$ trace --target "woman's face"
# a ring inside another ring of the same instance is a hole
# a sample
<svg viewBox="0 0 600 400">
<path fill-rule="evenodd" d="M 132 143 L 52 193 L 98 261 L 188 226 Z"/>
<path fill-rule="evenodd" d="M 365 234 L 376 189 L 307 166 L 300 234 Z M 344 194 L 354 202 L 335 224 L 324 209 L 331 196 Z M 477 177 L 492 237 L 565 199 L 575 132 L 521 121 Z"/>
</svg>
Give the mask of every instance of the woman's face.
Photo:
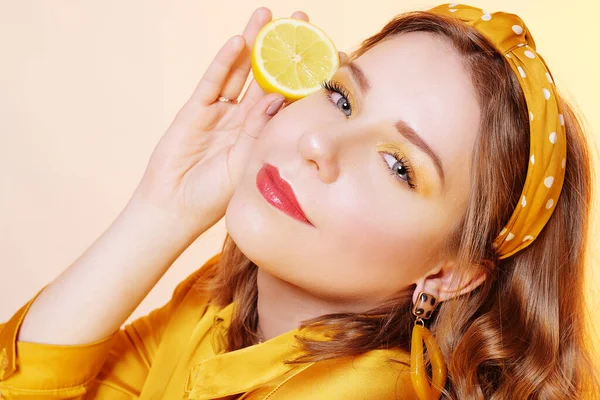
<svg viewBox="0 0 600 400">
<path fill-rule="evenodd" d="M 257 142 L 245 173 L 226 211 L 226 227 L 241 251 L 266 272 L 321 297 L 338 301 L 376 302 L 413 284 L 446 261 L 433 248 L 445 240 L 464 214 L 470 187 L 470 159 L 479 124 L 480 109 L 471 79 L 458 54 L 447 39 L 422 32 L 401 34 L 379 43 L 355 60 L 354 67 L 342 66 L 330 80 L 347 92 L 347 97 L 322 90 L 295 102 L 282 109 L 266 126 Z M 275 166 L 282 178 L 290 184 L 301 208 L 312 225 L 291 217 L 269 203 L 257 188 L 257 174 L 265 162 Z"/>
</svg>

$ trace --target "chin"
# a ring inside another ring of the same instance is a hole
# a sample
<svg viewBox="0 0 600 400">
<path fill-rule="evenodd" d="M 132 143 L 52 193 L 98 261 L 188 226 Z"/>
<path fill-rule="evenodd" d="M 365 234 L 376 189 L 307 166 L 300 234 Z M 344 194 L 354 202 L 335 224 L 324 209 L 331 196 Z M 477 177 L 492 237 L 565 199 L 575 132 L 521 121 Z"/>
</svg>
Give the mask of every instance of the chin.
<svg viewBox="0 0 600 400">
<path fill-rule="evenodd" d="M 264 272 L 288 284 L 309 292 L 316 296 L 333 301 L 348 297 L 348 290 L 343 290 L 330 283 L 338 281 L 334 279 L 335 271 L 327 271 L 317 268 L 307 268 L 307 266 L 317 266 L 322 248 L 311 242 L 311 238 L 304 237 L 301 229 L 294 230 L 295 224 L 303 224 L 280 213 L 265 202 L 264 204 L 240 188 L 234 194 L 226 210 L 225 217 L 226 228 L 231 238 L 243 254 Z M 314 249 L 314 252 L 306 252 L 307 248 Z M 354 290 L 349 298 L 355 298 Z"/>
<path fill-rule="evenodd" d="M 289 283 L 302 285 L 307 279 L 313 281 L 314 277 L 304 266 L 313 264 L 306 252 L 306 242 L 300 236 L 296 224 L 303 224 L 283 214 L 263 200 L 258 191 L 248 190 L 254 188 L 241 185 L 236 190 L 226 209 L 225 218 L 226 228 L 231 238 L 243 254 L 265 272 Z M 297 271 L 300 265 L 304 267 Z"/>
</svg>

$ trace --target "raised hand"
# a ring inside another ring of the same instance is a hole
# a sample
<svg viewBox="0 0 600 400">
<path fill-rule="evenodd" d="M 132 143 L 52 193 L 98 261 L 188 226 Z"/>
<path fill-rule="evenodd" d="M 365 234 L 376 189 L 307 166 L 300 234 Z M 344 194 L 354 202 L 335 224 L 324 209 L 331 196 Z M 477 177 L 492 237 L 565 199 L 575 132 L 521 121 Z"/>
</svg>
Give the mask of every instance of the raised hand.
<svg viewBox="0 0 600 400">
<path fill-rule="evenodd" d="M 254 11 L 241 35 L 233 36 L 222 46 L 209 66 L 189 99 L 180 110 L 152 153 L 146 170 L 132 198 L 151 203 L 202 227 L 211 226 L 223 216 L 227 205 L 240 178 L 256 139 L 265 125 L 280 108 L 285 99 L 277 93 L 265 94 L 253 79 L 241 101 L 233 103 L 218 101 L 219 95 L 234 100 L 240 96 L 251 69 L 250 54 L 257 34 L 262 27 L 272 19 L 271 10 L 261 7 Z M 291 17 L 308 20 L 308 16 L 301 11 L 294 13 Z"/>
</svg>

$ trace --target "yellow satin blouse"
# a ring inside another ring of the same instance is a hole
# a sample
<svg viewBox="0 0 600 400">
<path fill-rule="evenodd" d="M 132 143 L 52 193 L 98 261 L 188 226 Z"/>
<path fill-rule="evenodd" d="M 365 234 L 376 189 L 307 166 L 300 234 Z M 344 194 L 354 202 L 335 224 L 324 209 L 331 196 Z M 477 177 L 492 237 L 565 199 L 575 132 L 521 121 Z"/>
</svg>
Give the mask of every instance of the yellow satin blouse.
<svg viewBox="0 0 600 400">
<path fill-rule="evenodd" d="M 84 345 L 54 345 L 16 341 L 18 330 L 29 307 L 42 289 L 8 321 L 0 326 L 0 399 L 140 399 L 145 400 L 170 399 L 272 399 L 415 399 L 409 372 L 409 354 L 399 350 L 375 350 L 356 356 L 296 365 L 286 365 L 282 361 L 298 355 L 299 347 L 294 345 L 294 334 L 298 333 L 298 329 L 287 332 L 263 343 L 230 352 L 225 351 L 222 335 L 229 325 L 234 303 L 220 309 L 208 302 L 201 292 L 191 289 L 198 276 L 199 269 L 177 285 L 169 302 L 161 307 L 123 327 L 105 339 Z M 406 365 L 387 361 L 389 357 L 404 361 Z M 218 253 L 207 264 L 218 260 Z"/>
</svg>

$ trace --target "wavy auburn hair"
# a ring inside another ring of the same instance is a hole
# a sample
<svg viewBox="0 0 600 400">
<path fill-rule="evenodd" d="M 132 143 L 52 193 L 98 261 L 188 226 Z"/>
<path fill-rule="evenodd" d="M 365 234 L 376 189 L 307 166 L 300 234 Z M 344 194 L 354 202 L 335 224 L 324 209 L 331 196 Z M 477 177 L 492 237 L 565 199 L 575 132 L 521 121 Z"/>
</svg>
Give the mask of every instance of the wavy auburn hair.
<svg viewBox="0 0 600 400">
<path fill-rule="evenodd" d="M 560 103 L 565 121 L 568 145 L 565 182 L 552 217 L 533 243 L 513 256 L 499 261 L 492 247 L 493 242 L 519 201 L 528 166 L 530 137 L 527 106 L 518 80 L 503 56 L 474 28 L 450 18 L 423 12 L 408 12 L 396 16 L 379 32 L 365 40 L 349 57 L 353 60 L 383 40 L 407 32 L 423 31 L 445 38 L 454 44 L 472 78 L 481 109 L 481 123 L 471 162 L 471 191 L 466 212 L 442 250 L 453 256 L 460 266 L 479 265 L 486 273 L 485 283 L 472 292 L 441 304 L 431 321 L 431 326 L 448 364 L 449 377 L 443 397 L 455 399 L 581 399 L 597 389 L 586 334 L 586 309 L 584 299 L 584 270 L 591 199 L 591 165 L 585 138 L 578 117 L 563 99 Z M 376 308 L 362 314 L 346 313 L 326 315 L 303 322 L 302 327 L 311 326 L 338 332 L 331 341 L 320 342 L 299 338 L 306 352 L 296 363 L 355 355 L 378 348 L 397 348 L 410 352 L 410 338 L 413 322 L 410 311 L 414 287 L 409 287 Z M 228 235 L 218 262 L 206 265 L 197 284 L 197 289 L 208 291 L 212 303 L 223 306 L 235 301 L 237 305 L 227 336 L 229 352 L 257 343 L 257 266 L 244 255 Z"/>
</svg>

